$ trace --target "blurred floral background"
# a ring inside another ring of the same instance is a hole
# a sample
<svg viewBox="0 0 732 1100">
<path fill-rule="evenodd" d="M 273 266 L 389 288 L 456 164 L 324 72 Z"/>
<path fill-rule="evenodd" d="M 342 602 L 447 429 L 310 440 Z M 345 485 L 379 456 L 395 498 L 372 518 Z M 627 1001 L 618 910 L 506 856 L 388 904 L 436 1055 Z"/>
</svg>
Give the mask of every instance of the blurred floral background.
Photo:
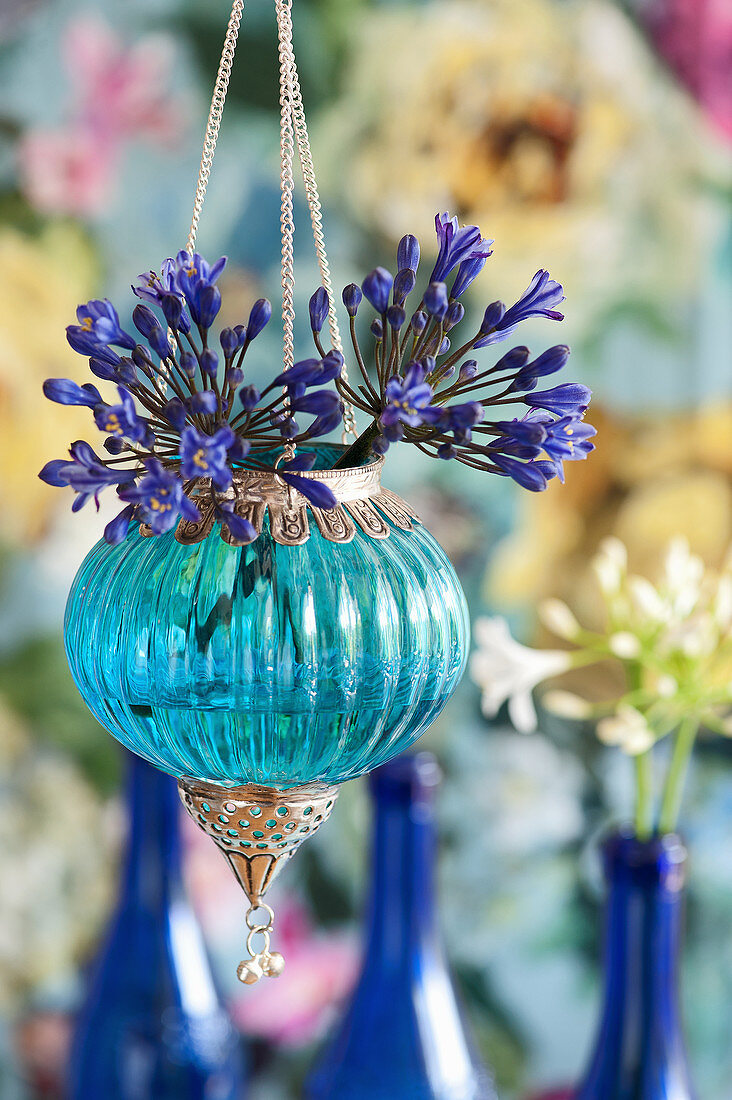
<svg viewBox="0 0 732 1100">
<path fill-rule="evenodd" d="M 475 615 L 506 612 L 525 642 L 539 637 L 532 610 L 541 596 L 560 596 L 579 612 L 593 604 L 588 561 L 603 536 L 617 534 L 628 546 L 632 568 L 654 577 L 668 538 L 681 532 L 707 563 L 718 566 L 732 540 L 732 15 L 726 0 L 295 0 L 295 34 L 337 285 L 343 285 L 389 257 L 404 231 L 428 240 L 434 211 L 448 209 L 497 240 L 481 285 L 512 301 L 542 265 L 564 284 L 567 298 L 563 339 L 572 344 L 576 374 L 596 390 L 597 452 L 538 498 L 409 452 L 388 468 L 387 481 L 416 505 L 457 566 Z M 111 515 L 88 508 L 71 520 L 68 499 L 35 478 L 42 463 L 63 453 L 75 413 L 42 400 L 40 383 L 48 375 L 82 377 L 62 332 L 78 303 L 98 294 L 122 303 L 130 280 L 180 248 L 187 232 L 204 122 L 228 10 L 227 0 L 4 0 L 0 7 L 0 1088 L 0 1100 L 57 1097 L 73 1011 L 114 894 L 124 819 L 119 793 L 123 753 L 83 707 L 66 669 L 60 634 L 65 596 L 75 570 Z M 527 736 L 481 717 L 478 688 L 467 680 L 425 741 L 444 764 L 440 873 L 445 921 L 461 931 L 448 945 L 473 1029 L 507 1099 L 575 1080 L 589 1049 L 597 1003 L 599 875 L 594 845 L 602 826 L 630 811 L 630 766 L 580 726 L 544 716 L 540 733 Z M 251 1048 L 254 1100 L 299 1097 L 303 1074 L 358 969 L 360 908 L 368 880 L 366 788 L 355 782 L 345 789 L 331 823 L 301 854 L 277 892 L 289 968 L 270 988 L 236 988 L 242 909 L 238 889 L 208 840 L 186 827 L 188 881 L 233 1015 Z M 278 295 L 278 134 L 274 19 L 266 4 L 247 7 L 222 133 L 199 240 L 205 254 L 230 256 L 222 290 L 231 325 L 240 322 L 253 297 Z M 732 978 L 731 745 L 710 738 L 696 757 L 682 826 L 693 853 L 684 996 L 691 1058 L 700 1094 L 709 1100 L 728 1096 Z M 298 268 L 300 316 L 316 278 L 301 205 Z M 280 353 L 274 324 L 259 351 L 263 374 Z M 88 431 L 81 410 L 71 433 Z"/>
</svg>

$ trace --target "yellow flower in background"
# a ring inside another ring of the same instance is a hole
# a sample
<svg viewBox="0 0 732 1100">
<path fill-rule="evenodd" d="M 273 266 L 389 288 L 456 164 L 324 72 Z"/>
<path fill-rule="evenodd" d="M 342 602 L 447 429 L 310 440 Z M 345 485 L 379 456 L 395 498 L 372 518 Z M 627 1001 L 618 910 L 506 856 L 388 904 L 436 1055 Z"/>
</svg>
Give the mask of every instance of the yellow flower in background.
<svg viewBox="0 0 732 1100">
<path fill-rule="evenodd" d="M 694 412 L 622 419 L 595 412 L 593 418 L 603 441 L 588 463 L 577 464 L 568 470 L 566 487 L 550 485 L 545 493 L 522 498 L 518 528 L 497 547 L 486 577 L 486 596 L 492 605 L 505 608 L 530 605 L 545 597 L 561 597 L 588 623 L 597 622 L 597 585 L 589 562 L 603 538 L 615 534 L 627 547 L 630 570 L 652 578 L 660 575 L 668 542 L 677 535 L 685 536 L 691 548 L 708 566 L 721 567 L 732 538 L 732 404 Z"/>
<path fill-rule="evenodd" d="M 69 377 L 80 382 L 88 380 L 85 362 L 66 345 L 64 327 L 73 321 L 75 308 L 92 294 L 97 273 L 94 253 L 80 230 L 68 224 L 56 224 L 35 236 L 7 227 L 0 228 L 0 468 L 0 509 L 3 519 L 1 539 L 4 545 L 22 546 L 41 537 L 59 501 L 58 491 L 39 481 L 36 474 L 48 460 L 65 456 L 70 438 L 81 438 L 89 431 L 90 419 L 87 409 L 67 408 L 60 416 L 58 407 L 43 399 L 41 387 L 45 377 Z"/>
<path fill-rule="evenodd" d="M 710 137 L 703 151 L 697 111 L 669 79 L 624 15 L 604 0 L 557 4 L 544 0 L 452 0 L 447 4 L 374 9 L 357 25 L 344 95 L 326 126 L 330 133 L 321 146 L 338 151 L 332 177 L 358 217 L 393 241 L 408 229 L 426 239 L 435 211 L 448 209 L 497 240 L 490 266 L 495 285 L 506 285 L 518 294 L 540 263 L 561 279 L 570 300 L 580 303 L 584 323 L 612 307 L 612 297 L 668 302 L 693 283 L 697 257 L 709 228 L 696 181 L 713 144 Z M 679 262 L 680 228 L 683 224 L 683 263 Z"/>
</svg>

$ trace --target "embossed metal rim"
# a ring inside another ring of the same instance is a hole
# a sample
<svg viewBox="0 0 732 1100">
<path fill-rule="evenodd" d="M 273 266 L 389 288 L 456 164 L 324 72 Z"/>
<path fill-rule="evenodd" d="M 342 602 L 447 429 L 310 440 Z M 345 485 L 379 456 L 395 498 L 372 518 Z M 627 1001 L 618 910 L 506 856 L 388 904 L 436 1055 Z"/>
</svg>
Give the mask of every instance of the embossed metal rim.
<svg viewBox="0 0 732 1100">
<path fill-rule="evenodd" d="M 286 790 L 252 784 L 234 788 L 225 788 L 185 778 L 178 781 L 180 797 L 190 816 L 220 847 L 233 851 L 242 850 L 250 857 L 266 851 L 277 856 L 290 853 L 317 830 L 329 818 L 340 789 L 338 785 L 315 782 Z"/>
<path fill-rule="evenodd" d="M 217 502 L 234 502 L 234 512 L 250 522 L 259 537 L 268 514 L 271 537 L 276 544 L 293 546 L 305 544 L 310 536 L 310 517 L 314 521 L 321 535 L 330 542 L 344 544 L 352 541 L 358 530 L 375 539 L 388 538 L 393 526 L 408 532 L 419 518 L 416 512 L 394 492 L 381 486 L 381 473 L 385 459 L 379 458 L 361 467 L 298 472 L 298 476 L 327 483 L 339 502 L 332 510 L 318 509 L 296 490 L 285 483 L 276 473 L 247 468 L 236 469 L 232 487 L 224 493 L 215 494 Z M 192 545 L 205 540 L 217 524 L 214 505 L 210 499 L 210 479 L 200 479 L 189 491 L 190 498 L 198 504 L 201 521 L 180 520 L 175 532 L 176 541 L 184 545 Z M 234 547 L 246 544 L 234 537 L 226 524 L 220 524 L 220 533 L 223 540 Z M 152 537 L 153 533 L 147 525 L 141 523 L 139 531 L 143 537 Z M 333 449 L 346 450 L 342 445 L 328 444 Z"/>
</svg>

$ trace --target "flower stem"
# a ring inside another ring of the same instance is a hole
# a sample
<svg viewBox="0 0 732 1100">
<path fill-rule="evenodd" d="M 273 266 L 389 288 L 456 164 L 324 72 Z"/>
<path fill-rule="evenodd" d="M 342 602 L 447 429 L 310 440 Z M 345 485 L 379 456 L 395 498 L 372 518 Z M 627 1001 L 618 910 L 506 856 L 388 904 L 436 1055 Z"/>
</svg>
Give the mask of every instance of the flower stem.
<svg viewBox="0 0 732 1100">
<path fill-rule="evenodd" d="M 351 444 L 334 465 L 333 469 L 356 467 L 360 465 L 367 459 L 371 452 L 371 444 L 379 434 L 381 428 L 375 419 L 368 428 Z"/>
<path fill-rule="evenodd" d="M 650 751 L 638 754 L 635 758 L 636 786 L 635 830 L 638 840 L 648 840 L 651 836 L 653 831 L 652 794 L 652 763 Z"/>
<path fill-rule="evenodd" d="M 659 832 L 664 833 L 671 833 L 676 830 L 685 781 L 691 755 L 699 727 L 699 720 L 693 713 L 682 721 L 678 730 L 664 788 L 659 820 Z"/>
</svg>

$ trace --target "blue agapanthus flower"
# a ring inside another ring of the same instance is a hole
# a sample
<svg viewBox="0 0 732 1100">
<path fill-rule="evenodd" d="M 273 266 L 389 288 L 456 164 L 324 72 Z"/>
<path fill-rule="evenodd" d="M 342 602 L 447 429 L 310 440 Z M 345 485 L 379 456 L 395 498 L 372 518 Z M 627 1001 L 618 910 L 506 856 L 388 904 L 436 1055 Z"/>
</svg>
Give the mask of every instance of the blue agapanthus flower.
<svg viewBox="0 0 732 1100">
<path fill-rule="evenodd" d="M 190 424 L 184 427 L 181 434 L 180 455 L 180 472 L 185 479 L 211 478 L 215 488 L 221 491 L 226 490 L 231 485 L 233 475 L 229 460 L 229 451 L 236 444 L 237 436 L 228 424 L 223 424 L 212 436 L 202 432 Z"/>
<path fill-rule="evenodd" d="M 493 241 L 483 237 L 478 226 L 460 226 L 457 218 L 441 212 L 435 219 L 439 255 L 421 291 L 416 291 L 421 250 L 416 238 L 407 234 L 398 244 L 396 277 L 383 267 L 376 268 L 360 285 L 347 286 L 342 296 L 351 320 L 350 331 L 355 360 L 364 381 L 360 386 L 338 382 L 342 395 L 370 418 L 370 425 L 341 461 L 343 465 L 363 458 L 370 450 L 383 455 L 393 443 L 412 442 L 423 452 L 509 477 L 530 491 L 541 491 L 553 477 L 563 478 L 563 461 L 584 458 L 593 448 L 594 429 L 583 421 L 591 397 L 588 387 L 574 382 L 539 389 L 540 380 L 560 372 L 568 362 L 569 348 L 564 345 L 553 346 L 532 359 L 528 347 L 514 347 L 485 369 L 469 353 L 506 340 L 524 321 L 534 318 L 562 321 L 563 287 L 544 269 L 537 271 L 524 293 L 509 307 L 497 299 L 485 307 L 480 325 L 467 336 L 457 336 L 471 313 L 460 299 L 478 278 L 492 252 Z M 373 370 L 369 370 L 359 342 L 355 319 L 363 298 L 372 306 Z M 529 405 L 530 413 L 507 421 L 507 406 Z"/>
<path fill-rule="evenodd" d="M 130 334 L 110 301 L 95 298 L 78 308 L 76 322 L 66 330 L 70 347 L 87 357 L 95 379 L 118 386 L 116 401 L 92 384 L 49 378 L 43 389 L 56 403 L 88 407 L 105 438 L 103 458 L 84 443 L 73 444 L 70 458 L 49 463 L 40 474 L 50 484 L 71 486 L 77 494 L 74 509 L 109 486 L 115 487 L 125 506 L 104 533 L 113 542 L 125 537 L 130 524 L 141 519 L 157 534 L 199 514 L 187 492 L 194 491 L 239 542 L 255 537 L 254 528 L 232 508 L 231 488 L 238 465 L 262 467 L 274 449 L 283 452 L 275 470 L 283 482 L 318 508 L 334 508 L 337 499 L 323 482 L 306 476 L 314 456 L 298 446 L 331 433 L 343 422 L 344 401 L 367 416 L 366 428 L 338 459 L 337 466 L 357 465 L 401 442 L 412 443 L 423 453 L 509 478 L 531 491 L 542 491 L 552 478 L 564 478 L 564 462 L 582 460 L 592 451 L 595 429 L 584 421 L 591 390 L 577 382 L 544 383 L 566 367 L 570 348 L 556 344 L 533 358 L 527 346 L 515 346 L 484 367 L 472 353 L 507 339 L 526 319 L 562 320 L 563 287 L 541 268 L 522 295 L 508 307 L 499 299 L 487 305 L 477 326 L 465 301 L 493 251 L 477 226 L 460 226 L 457 218 L 443 212 L 436 217 L 437 259 L 420 288 L 420 243 L 409 233 L 397 245 L 396 273 L 380 266 L 343 290 L 355 365 L 362 377 L 359 385 L 347 380 L 341 348 L 325 348 L 321 339 L 332 307 L 330 291 L 320 287 L 310 298 L 308 310 L 316 355 L 301 359 L 261 389 L 246 377 L 246 354 L 272 317 L 272 306 L 264 297 L 254 302 L 245 323 L 212 331 L 222 304 L 217 282 L 227 259 L 210 263 L 198 253 L 181 252 L 138 280 Z M 372 355 L 364 355 L 357 330 L 372 334 Z"/>
<path fill-rule="evenodd" d="M 136 505 L 141 518 L 156 535 L 162 534 L 176 526 L 180 518 L 195 522 L 201 519 L 199 511 L 195 505 L 185 494 L 181 480 L 174 473 L 167 471 L 156 458 L 148 458 L 145 462 L 146 473 L 135 486 L 118 491 L 120 499 Z"/>
<path fill-rule="evenodd" d="M 246 379 L 246 355 L 271 318 L 272 306 L 264 297 L 254 301 L 245 324 L 224 327 L 215 339 L 212 329 L 222 302 L 216 282 L 226 264 L 225 257 L 211 264 L 204 257 L 183 252 L 163 263 L 161 271 L 141 275 L 133 291 L 140 301 L 131 313 L 136 336 L 125 330 L 113 305 L 97 298 L 80 306 L 66 336 L 71 347 L 87 358 L 94 377 L 117 387 L 104 395 L 94 383 L 79 384 L 69 379 L 48 379 L 43 391 L 52 402 L 90 408 L 97 428 L 104 434 L 104 458 L 84 443 L 73 444 L 70 459 L 58 459 L 45 466 L 40 476 L 52 485 L 69 486 L 76 491 L 75 510 L 106 488 L 115 487 L 126 506 L 106 527 L 105 536 L 112 543 L 124 538 L 132 520 L 144 521 L 155 535 L 171 529 L 182 519 L 195 519 L 200 514 L 187 493 L 210 500 L 216 516 L 240 542 L 257 537 L 252 525 L 232 509 L 229 492 L 236 467 L 246 465 L 268 469 L 264 455 L 287 444 L 290 463 L 277 472 L 319 507 L 333 507 L 336 502 L 331 492 L 303 475 L 297 463 L 297 446 L 335 430 L 342 421 L 342 398 L 331 385 L 340 375 L 344 361 L 340 350 L 322 348 L 318 356 L 279 375 L 261 392 Z M 319 332 L 330 308 L 326 291 L 314 295 L 310 320 Z M 301 429 L 294 414 L 305 421 Z"/>
<path fill-rule="evenodd" d="M 477 226 L 459 226 L 458 219 L 445 212 L 437 215 L 435 219 L 435 224 L 439 245 L 438 257 L 429 279 L 430 282 L 444 281 L 456 267 L 469 260 L 477 269 L 473 278 L 480 272 L 485 262 L 492 253 L 490 246 L 495 242 L 483 238 Z"/>
</svg>

